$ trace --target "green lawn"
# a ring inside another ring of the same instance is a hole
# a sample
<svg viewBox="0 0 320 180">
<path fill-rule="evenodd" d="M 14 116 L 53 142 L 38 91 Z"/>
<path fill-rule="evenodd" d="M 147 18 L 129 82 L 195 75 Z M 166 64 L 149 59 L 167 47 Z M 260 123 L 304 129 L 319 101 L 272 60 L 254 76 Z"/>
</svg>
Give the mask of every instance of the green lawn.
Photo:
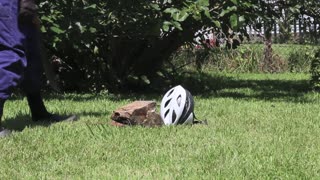
<svg viewBox="0 0 320 180">
<path fill-rule="evenodd" d="M 209 126 L 202 125 L 152 128 L 133 127 L 123 128 L 108 126 L 109 118 L 113 110 L 122 105 L 140 99 L 155 100 L 160 104 L 161 94 L 142 95 L 138 94 L 119 95 L 111 94 L 80 94 L 50 95 L 46 96 L 46 101 L 50 111 L 63 114 L 76 113 L 82 117 L 79 121 L 72 123 L 59 123 L 49 126 L 42 124 L 35 124 L 30 121 L 26 100 L 21 97 L 13 97 L 6 105 L 3 125 L 17 131 L 11 137 L 0 139 L 0 179 L 154 179 L 320 179 L 320 94 L 308 90 L 308 74 L 202 74 L 196 83 L 186 81 L 185 85 L 195 96 L 195 112 L 199 119 L 208 119 Z"/>
</svg>

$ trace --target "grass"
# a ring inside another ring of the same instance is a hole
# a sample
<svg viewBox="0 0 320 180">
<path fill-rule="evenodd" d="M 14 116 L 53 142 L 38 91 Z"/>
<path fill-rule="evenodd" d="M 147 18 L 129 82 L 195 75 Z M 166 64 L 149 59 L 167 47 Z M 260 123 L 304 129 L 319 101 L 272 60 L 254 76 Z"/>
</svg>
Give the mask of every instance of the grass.
<svg viewBox="0 0 320 180">
<path fill-rule="evenodd" d="M 23 97 L 18 96 L 7 102 L 4 117 L 4 126 L 17 130 L 11 137 L 0 139 L 0 179 L 318 179 L 320 175 L 320 141 L 318 137 L 320 133 L 319 94 L 308 90 L 308 74 L 221 74 L 205 73 L 198 76 L 194 75 L 193 84 L 187 81 L 183 85 L 189 88 L 195 96 L 195 112 L 199 119 L 208 119 L 209 126 L 202 125 L 152 128 L 133 127 L 119 128 L 108 125 L 109 118 L 113 110 L 134 100 L 145 99 L 160 102 L 161 98 L 160 94 L 143 95 L 139 94 L 117 95 L 113 94 L 77 94 L 49 95 L 45 97 L 48 108 L 51 112 L 64 114 L 75 113 L 82 117 L 79 121 L 72 123 L 60 123 L 49 125 L 32 123 L 28 114 L 27 103 Z"/>
<path fill-rule="evenodd" d="M 288 59 L 291 54 L 292 53 L 296 51 L 303 53 L 317 49 L 320 46 L 316 45 L 309 45 L 291 44 L 272 44 L 272 48 L 274 53 L 280 56 L 285 59 Z M 244 47 L 245 48 L 260 49 L 263 51 L 265 45 L 263 44 L 245 44 L 244 46 L 240 46 L 240 48 Z"/>
<path fill-rule="evenodd" d="M 264 60 L 264 54 L 265 44 L 244 44 L 233 50 L 227 50 L 224 48 L 214 48 L 209 51 L 201 49 L 194 50 L 186 49 L 179 51 L 172 57 L 172 62 L 178 67 L 186 63 L 186 59 L 189 60 L 190 65 L 187 67 L 193 70 L 196 64 L 199 69 L 222 71 L 232 73 L 258 73 L 265 72 L 261 70 L 262 63 Z M 313 45 L 284 44 L 283 44 L 272 44 L 272 51 L 273 54 L 272 59 L 273 64 L 270 72 L 286 72 L 309 73 L 311 62 L 315 53 L 319 46 Z"/>
</svg>

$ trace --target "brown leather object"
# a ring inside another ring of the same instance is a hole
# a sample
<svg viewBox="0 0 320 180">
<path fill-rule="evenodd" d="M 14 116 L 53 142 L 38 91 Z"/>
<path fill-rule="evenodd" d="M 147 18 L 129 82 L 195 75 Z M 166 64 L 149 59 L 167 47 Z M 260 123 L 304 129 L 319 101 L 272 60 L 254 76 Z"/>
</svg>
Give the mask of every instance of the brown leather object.
<svg viewBox="0 0 320 180">
<path fill-rule="evenodd" d="M 156 108 L 156 102 L 154 101 L 134 101 L 136 102 L 131 103 L 119 108 L 119 109 L 115 110 L 111 116 L 112 122 L 111 120 L 111 125 L 118 126 L 128 126 L 138 125 L 150 127 L 154 127 L 163 125 L 163 122 L 160 116 L 160 115 L 155 112 Z"/>
</svg>

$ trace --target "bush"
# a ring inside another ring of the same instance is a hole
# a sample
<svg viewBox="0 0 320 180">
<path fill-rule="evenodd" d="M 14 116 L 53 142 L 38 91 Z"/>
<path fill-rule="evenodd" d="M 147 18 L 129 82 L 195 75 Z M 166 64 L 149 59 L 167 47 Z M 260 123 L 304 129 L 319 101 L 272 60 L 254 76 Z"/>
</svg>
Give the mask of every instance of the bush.
<svg viewBox="0 0 320 180">
<path fill-rule="evenodd" d="M 272 21 L 267 14 L 267 6 L 273 6 L 264 3 L 260 4 L 252 0 L 238 1 L 210 0 L 199 0 L 193 1 L 189 0 L 175 1 L 169 0 L 149 1 L 137 0 L 133 1 L 123 0 L 81 0 L 62 0 L 58 1 L 40 0 L 39 13 L 43 24 L 42 29 L 45 45 L 55 64 L 60 82 L 64 87 L 61 89 L 76 90 L 112 90 L 127 90 L 135 86 L 140 86 L 142 81 L 151 84 L 153 79 L 158 79 L 157 74 L 163 70 L 163 65 L 178 48 L 185 44 L 192 43 L 195 35 L 201 29 L 207 31 L 208 27 L 215 32 L 222 32 L 229 36 L 236 31 L 246 34 L 244 27 L 255 22 L 258 16 L 265 20 Z M 197 37 L 203 38 L 205 34 L 201 33 Z M 144 87 L 137 87 L 144 90 Z"/>
<path fill-rule="evenodd" d="M 166 1 L 142 1 L 110 0 L 106 1 L 100 0 L 86 0 L 82 1 L 70 0 L 55 1 L 41 0 L 39 6 L 39 14 L 43 24 L 42 28 L 44 43 L 53 59 L 62 89 L 66 90 L 101 90 L 105 88 L 112 90 L 128 89 L 131 84 L 139 85 L 142 79 L 148 82 L 162 66 L 163 62 L 179 47 L 186 42 L 191 41 L 195 32 L 205 24 L 211 22 L 217 18 L 210 18 L 209 5 L 208 1 L 180 1 L 176 2 Z"/>
<path fill-rule="evenodd" d="M 313 89 L 319 91 L 320 89 L 320 49 L 318 49 L 313 58 L 311 65 L 311 85 Z"/>
<path fill-rule="evenodd" d="M 310 69 L 310 65 L 313 59 L 315 51 L 315 49 L 310 46 L 306 46 L 302 47 L 292 49 L 289 53 L 288 62 L 288 64 L 290 72 L 306 72 Z"/>
</svg>

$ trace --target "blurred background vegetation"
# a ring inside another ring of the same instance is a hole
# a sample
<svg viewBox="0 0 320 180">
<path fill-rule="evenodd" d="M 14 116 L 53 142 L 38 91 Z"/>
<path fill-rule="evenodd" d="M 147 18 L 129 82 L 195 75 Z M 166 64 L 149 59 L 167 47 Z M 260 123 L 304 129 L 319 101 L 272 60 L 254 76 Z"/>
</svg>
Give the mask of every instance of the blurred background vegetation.
<svg viewBox="0 0 320 180">
<path fill-rule="evenodd" d="M 42 21 L 43 42 L 47 52 L 49 60 L 56 74 L 56 79 L 63 91 L 87 91 L 98 92 L 104 90 L 112 91 L 161 90 L 161 85 L 166 88 L 175 82 L 175 77 L 189 71 L 196 73 L 204 70 L 233 72 L 238 73 L 246 72 L 265 73 L 299 72 L 310 73 L 311 69 L 313 85 L 319 78 L 317 74 L 318 64 L 312 62 L 315 58 L 320 37 L 319 22 L 319 12 L 320 2 L 316 0 L 303 1 L 293 0 L 232 0 L 228 1 L 218 0 L 185 0 L 179 1 L 163 0 L 147 1 L 137 0 L 133 1 L 123 0 L 84 0 L 80 1 L 72 0 L 50 1 L 41 0 L 39 6 L 39 14 Z M 213 44 L 209 44 L 205 36 L 211 33 L 216 35 Z M 253 29 L 258 36 L 252 36 Z"/>
</svg>

